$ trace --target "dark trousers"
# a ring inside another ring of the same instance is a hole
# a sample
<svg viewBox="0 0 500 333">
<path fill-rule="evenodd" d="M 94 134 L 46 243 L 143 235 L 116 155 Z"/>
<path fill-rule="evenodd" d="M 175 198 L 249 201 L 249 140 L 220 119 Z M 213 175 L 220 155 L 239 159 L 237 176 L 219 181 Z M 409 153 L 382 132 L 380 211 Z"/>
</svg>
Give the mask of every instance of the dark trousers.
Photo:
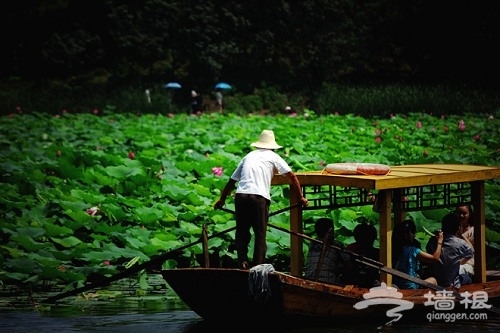
<svg viewBox="0 0 500 333">
<path fill-rule="evenodd" d="M 254 242 L 253 265 L 256 265 L 265 263 L 267 247 L 266 240 L 267 225 L 269 217 L 269 211 L 270 201 L 260 195 L 248 194 L 241 194 L 237 193 L 235 197 L 236 224 L 235 245 L 237 252 L 238 260 L 238 264 L 241 268 L 243 262 L 248 262 L 248 248 L 251 238 L 250 228 L 252 228 L 254 233 Z"/>
</svg>

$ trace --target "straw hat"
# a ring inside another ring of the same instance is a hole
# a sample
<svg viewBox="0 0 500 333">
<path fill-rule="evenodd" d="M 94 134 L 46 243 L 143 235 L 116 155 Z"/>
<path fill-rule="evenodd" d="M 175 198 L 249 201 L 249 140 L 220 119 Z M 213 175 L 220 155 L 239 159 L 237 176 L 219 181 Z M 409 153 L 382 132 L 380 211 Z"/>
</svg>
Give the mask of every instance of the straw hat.
<svg viewBox="0 0 500 333">
<path fill-rule="evenodd" d="M 279 145 L 278 145 L 275 140 L 274 132 L 271 130 L 263 130 L 258 141 L 253 143 L 251 143 L 251 146 L 259 148 L 268 149 L 278 149 L 283 147 Z"/>
</svg>

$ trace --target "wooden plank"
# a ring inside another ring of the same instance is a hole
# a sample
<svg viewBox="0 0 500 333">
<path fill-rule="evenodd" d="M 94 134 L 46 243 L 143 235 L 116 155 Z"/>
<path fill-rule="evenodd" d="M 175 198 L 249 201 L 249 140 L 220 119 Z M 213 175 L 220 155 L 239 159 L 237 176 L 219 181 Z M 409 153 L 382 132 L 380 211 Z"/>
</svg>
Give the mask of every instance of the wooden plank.
<svg viewBox="0 0 500 333">
<path fill-rule="evenodd" d="M 290 274 L 297 276 L 302 276 L 303 260 L 304 260 L 302 248 L 303 238 L 291 235 L 290 238 L 291 255 L 290 268 Z M 291 210 L 290 215 L 290 229 L 295 232 L 302 234 L 303 233 L 302 226 L 302 207 L 298 207 Z M 290 207 L 299 203 L 299 193 L 290 185 Z"/>
<path fill-rule="evenodd" d="M 485 246 L 486 242 L 485 235 L 486 228 L 485 223 L 485 216 L 484 212 L 485 208 L 484 199 L 484 181 L 472 182 L 472 204 L 474 208 L 474 259 L 474 282 L 486 282 L 486 250 Z"/>
<path fill-rule="evenodd" d="M 499 280 L 500 280 L 500 271 L 498 270 L 487 270 L 486 272 L 486 276 L 488 281 Z"/>
<path fill-rule="evenodd" d="M 383 190 L 379 193 L 380 197 L 379 198 L 381 206 L 381 212 L 379 217 L 380 231 L 379 244 L 380 242 L 380 260 L 384 265 L 388 267 L 392 267 L 392 242 L 391 240 L 392 236 L 391 201 L 391 190 Z M 381 281 L 386 281 L 387 285 L 392 286 L 392 275 L 388 274 L 385 272 L 381 271 Z"/>
</svg>

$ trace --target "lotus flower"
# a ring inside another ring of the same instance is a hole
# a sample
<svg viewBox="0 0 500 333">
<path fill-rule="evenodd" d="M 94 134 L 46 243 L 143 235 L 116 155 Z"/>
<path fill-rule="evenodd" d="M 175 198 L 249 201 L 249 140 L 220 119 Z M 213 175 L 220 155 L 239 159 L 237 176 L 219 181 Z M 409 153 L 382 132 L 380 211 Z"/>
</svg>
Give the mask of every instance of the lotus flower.
<svg viewBox="0 0 500 333">
<path fill-rule="evenodd" d="M 86 210 L 86 213 L 91 216 L 95 216 L 99 214 L 99 210 L 98 207 L 94 207 L 96 206 L 92 207 Z"/>
<path fill-rule="evenodd" d="M 459 131 L 463 131 L 462 132 L 466 130 L 465 122 L 462 120 L 460 120 L 458 124 L 458 127 Z"/>
<path fill-rule="evenodd" d="M 221 176 L 223 173 L 223 168 L 221 167 L 213 167 L 212 169 L 212 173 L 217 176 Z"/>
</svg>

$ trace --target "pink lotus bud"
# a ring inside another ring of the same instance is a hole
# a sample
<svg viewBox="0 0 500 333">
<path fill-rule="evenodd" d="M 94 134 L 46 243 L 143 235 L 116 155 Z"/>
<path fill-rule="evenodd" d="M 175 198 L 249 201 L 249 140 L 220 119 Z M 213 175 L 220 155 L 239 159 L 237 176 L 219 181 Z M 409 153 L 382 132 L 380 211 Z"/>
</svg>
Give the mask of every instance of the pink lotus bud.
<svg viewBox="0 0 500 333">
<path fill-rule="evenodd" d="M 212 169 L 212 173 L 217 176 L 221 176 L 223 173 L 223 168 L 221 167 L 213 167 Z"/>
<path fill-rule="evenodd" d="M 135 153 L 131 151 L 131 153 L 130 151 L 128 155 L 129 159 L 133 160 L 134 158 L 135 160 Z"/>
<path fill-rule="evenodd" d="M 463 131 L 462 132 L 466 130 L 465 122 L 462 120 L 460 120 L 458 124 L 458 127 L 459 131 Z"/>
<path fill-rule="evenodd" d="M 428 157 L 428 153 L 425 149 L 423 152 L 423 156 L 426 157 Z"/>
<path fill-rule="evenodd" d="M 94 216 L 98 215 L 99 211 L 98 207 L 94 207 L 96 206 L 92 207 L 86 210 L 86 213 L 91 216 Z"/>
</svg>

